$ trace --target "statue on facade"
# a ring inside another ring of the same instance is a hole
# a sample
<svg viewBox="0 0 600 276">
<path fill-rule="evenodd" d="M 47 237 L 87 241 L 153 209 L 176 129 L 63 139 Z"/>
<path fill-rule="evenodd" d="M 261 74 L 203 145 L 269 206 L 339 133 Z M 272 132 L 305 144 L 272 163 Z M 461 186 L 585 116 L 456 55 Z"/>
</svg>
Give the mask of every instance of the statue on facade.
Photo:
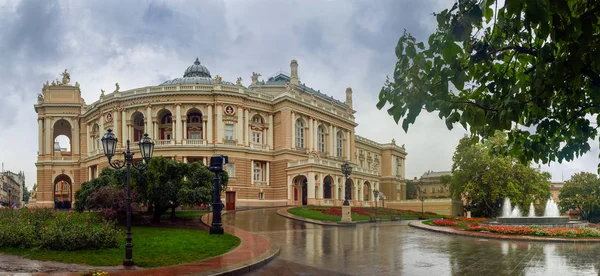
<svg viewBox="0 0 600 276">
<path fill-rule="evenodd" d="M 260 78 L 261 74 L 254 72 L 252 74 L 251 81 L 252 79 L 252 84 L 250 85 L 255 85 L 257 84 L 258 78 L 259 76 Z"/>
<path fill-rule="evenodd" d="M 32 199 L 36 199 L 37 195 L 37 183 L 34 183 L 34 185 L 31 192 L 31 197 Z"/>
<path fill-rule="evenodd" d="M 70 75 L 67 71 L 67 69 L 65 69 L 63 73 L 61 75 L 63 76 L 62 80 L 62 84 L 64 85 L 69 84 L 70 80 Z"/>
<path fill-rule="evenodd" d="M 42 104 L 44 102 L 44 98 L 42 94 L 38 94 L 38 104 Z"/>
<path fill-rule="evenodd" d="M 215 80 L 216 84 L 221 84 L 222 82 L 222 77 L 218 75 L 216 75 Z"/>
<path fill-rule="evenodd" d="M 395 139 L 392 139 L 391 143 L 394 145 L 396 145 Z"/>
<path fill-rule="evenodd" d="M 285 86 L 287 91 L 293 91 L 293 87 L 290 82 L 286 82 Z"/>
<path fill-rule="evenodd" d="M 236 81 L 236 85 L 241 86 L 242 86 L 242 77 L 238 77 Z"/>
<path fill-rule="evenodd" d="M 78 87 L 81 85 L 76 81 L 75 86 Z"/>
<path fill-rule="evenodd" d="M 115 83 L 115 85 L 116 87 L 114 92 L 119 92 L 120 87 L 118 83 L 119 82 Z"/>
<path fill-rule="evenodd" d="M 51 84 L 51 86 L 56 86 L 56 84 L 54 80 L 53 80 Z"/>
<path fill-rule="evenodd" d="M 102 88 L 101 90 L 101 96 L 102 98 L 105 94 L 105 92 Z"/>
</svg>

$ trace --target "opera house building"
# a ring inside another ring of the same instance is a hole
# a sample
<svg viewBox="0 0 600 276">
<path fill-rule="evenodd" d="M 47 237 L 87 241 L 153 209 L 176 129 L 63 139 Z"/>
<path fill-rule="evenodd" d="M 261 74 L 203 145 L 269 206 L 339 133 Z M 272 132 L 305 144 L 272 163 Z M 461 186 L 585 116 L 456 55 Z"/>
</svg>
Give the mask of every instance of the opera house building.
<svg viewBox="0 0 600 276">
<path fill-rule="evenodd" d="M 37 181 L 32 202 L 37 207 L 69 207 L 82 183 L 95 178 L 108 163 L 102 151 L 101 138 L 110 128 L 119 140 L 119 152 L 123 151 L 127 140 L 138 142 L 145 132 L 155 141 L 154 155 L 173 158 L 181 162 L 207 162 L 207 158 L 218 153 L 229 156 L 227 168 L 230 178 L 227 190 L 232 197 L 223 200 L 235 200 L 236 206 L 265 206 L 310 205 L 341 206 L 345 197 L 345 178 L 341 171 L 341 164 L 348 160 L 352 165 L 350 198 L 352 206 L 374 206 L 374 190 L 381 191 L 388 202 L 405 200 L 404 172 L 406 151 L 393 141 L 384 144 L 355 135 L 356 122 L 352 102 L 352 89 L 347 87 L 345 101 L 337 100 L 300 82 L 297 61 L 291 60 L 290 74 L 279 73 L 267 79 L 259 79 L 262 75 L 254 73 L 250 76 L 251 84 L 245 86 L 240 77 L 234 82 L 224 81 L 220 75 L 214 75 L 196 59 L 184 72 L 182 77 L 166 81 L 161 84 L 121 91 L 117 83 L 113 92 L 102 92 L 99 99 L 89 104 L 82 98 L 79 83 L 72 84 L 69 73 L 65 70 L 62 80 L 44 84 L 43 89 L 34 108 L 38 115 L 38 138 Z M 55 139 L 59 136 L 66 136 L 71 144 L 64 149 Z M 135 157 L 140 158 L 139 149 L 134 146 Z"/>
</svg>

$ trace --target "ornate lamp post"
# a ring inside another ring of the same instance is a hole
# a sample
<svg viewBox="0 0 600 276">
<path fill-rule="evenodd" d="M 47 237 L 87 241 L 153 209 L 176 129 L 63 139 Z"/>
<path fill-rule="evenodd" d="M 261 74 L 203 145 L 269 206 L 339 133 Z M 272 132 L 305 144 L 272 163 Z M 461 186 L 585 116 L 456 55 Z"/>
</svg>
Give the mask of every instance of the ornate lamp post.
<svg viewBox="0 0 600 276">
<path fill-rule="evenodd" d="M 374 190 L 373 192 L 374 194 L 374 198 L 376 206 L 376 210 L 378 208 L 377 205 L 378 198 L 379 194 L 379 191 L 378 190 Z"/>
<path fill-rule="evenodd" d="M 345 184 L 345 200 L 343 204 L 345 206 L 350 206 L 349 201 L 349 196 L 351 192 L 351 188 L 349 184 L 348 183 L 349 176 L 351 175 L 352 171 L 352 167 L 350 163 L 346 161 L 341 165 L 341 170 L 342 172 L 345 176 L 346 181 Z"/>
<path fill-rule="evenodd" d="M 425 196 L 422 194 L 424 194 L 426 190 L 425 189 L 421 189 L 420 185 L 418 188 L 419 190 L 419 199 L 422 203 L 422 211 L 421 218 L 424 218 L 424 206 Z"/>
<path fill-rule="evenodd" d="M 127 227 L 125 253 L 125 258 L 123 262 L 123 266 L 133 266 L 134 262 L 132 258 L 132 250 L 131 219 L 131 191 L 130 176 L 131 166 L 140 171 L 145 170 L 148 163 L 152 157 L 154 147 L 154 143 L 147 133 L 138 143 L 142 157 L 146 164 L 143 161 L 133 162 L 133 154 L 130 150 L 130 141 L 127 139 L 127 147 L 124 153 L 124 160 L 111 160 L 115 154 L 118 138 L 112 133 L 112 129 L 108 129 L 108 131 L 101 139 L 105 156 L 108 158 L 108 162 L 110 166 L 116 169 L 127 167 L 127 181 L 126 186 L 127 192 L 126 196 L 127 210 L 126 217 Z"/>
<path fill-rule="evenodd" d="M 346 182 L 345 180 L 345 200 L 342 207 L 342 215 L 341 222 L 350 223 L 352 222 L 351 213 L 351 208 L 349 202 L 349 197 L 351 192 L 351 188 L 349 182 L 349 177 L 352 171 L 352 167 L 350 163 L 346 161 L 341 165 L 341 169 L 342 173 L 345 175 Z"/>
</svg>

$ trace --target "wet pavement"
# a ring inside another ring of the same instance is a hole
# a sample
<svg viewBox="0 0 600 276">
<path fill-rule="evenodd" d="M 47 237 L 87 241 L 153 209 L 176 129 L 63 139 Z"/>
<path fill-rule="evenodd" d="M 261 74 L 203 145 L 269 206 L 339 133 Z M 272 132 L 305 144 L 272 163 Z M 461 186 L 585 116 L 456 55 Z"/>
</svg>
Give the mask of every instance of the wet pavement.
<svg viewBox="0 0 600 276">
<path fill-rule="evenodd" d="M 313 225 L 278 216 L 275 208 L 235 212 L 223 216 L 224 223 L 264 236 L 270 241 L 281 248 L 279 256 L 264 267 L 247 275 L 402 275 L 598 275 L 600 268 L 600 244 L 532 242 L 510 241 L 464 237 L 432 232 L 409 227 L 406 222 L 396 222 L 372 224 L 358 224 L 356 228 Z"/>
</svg>

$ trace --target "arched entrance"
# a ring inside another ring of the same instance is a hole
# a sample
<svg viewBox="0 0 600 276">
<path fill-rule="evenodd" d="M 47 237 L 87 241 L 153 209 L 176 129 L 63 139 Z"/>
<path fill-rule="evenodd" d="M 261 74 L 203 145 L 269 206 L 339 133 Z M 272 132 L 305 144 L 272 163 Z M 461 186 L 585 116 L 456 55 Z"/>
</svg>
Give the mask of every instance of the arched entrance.
<svg viewBox="0 0 600 276">
<path fill-rule="evenodd" d="M 332 197 L 332 188 L 333 178 L 329 175 L 325 177 L 323 183 L 323 198 L 326 199 L 331 199 Z"/>
<path fill-rule="evenodd" d="M 72 209 L 72 183 L 70 177 L 64 174 L 61 174 L 55 178 L 54 183 L 54 199 L 55 209 Z"/>
<path fill-rule="evenodd" d="M 370 201 L 372 191 L 371 193 L 371 190 L 370 183 L 367 181 L 363 184 L 363 189 L 364 201 Z"/>
<path fill-rule="evenodd" d="M 133 127 L 132 134 L 133 142 L 137 142 L 138 141 L 142 138 L 145 131 L 145 121 L 144 116 L 141 112 L 137 111 L 132 114 L 131 119 L 132 117 Z"/>
<path fill-rule="evenodd" d="M 203 116 L 200 110 L 196 109 L 197 108 L 193 108 L 188 111 L 187 116 L 185 123 L 184 129 L 185 133 L 183 139 L 189 139 L 197 141 L 204 139 L 204 135 L 203 130 L 204 132 Z"/>
<path fill-rule="evenodd" d="M 299 199 L 301 203 L 301 205 L 307 205 L 307 194 L 308 196 L 307 189 L 307 178 L 302 175 L 298 175 L 300 176 L 296 176 L 293 180 L 295 193 L 295 199 L 297 199 L 297 191 L 300 190 L 300 197 Z"/>
</svg>

